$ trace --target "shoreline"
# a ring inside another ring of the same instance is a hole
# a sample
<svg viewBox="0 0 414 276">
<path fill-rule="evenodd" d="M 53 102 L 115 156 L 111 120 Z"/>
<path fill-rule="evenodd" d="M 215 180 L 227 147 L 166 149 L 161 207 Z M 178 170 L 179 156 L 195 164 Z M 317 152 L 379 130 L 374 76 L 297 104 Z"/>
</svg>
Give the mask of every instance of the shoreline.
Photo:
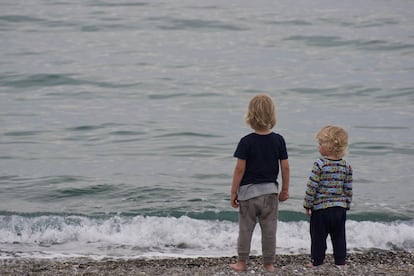
<svg viewBox="0 0 414 276">
<path fill-rule="evenodd" d="M 231 270 L 228 265 L 236 261 L 238 257 L 217 257 L 179 258 L 149 259 L 142 258 L 130 259 L 110 259 L 94 260 L 87 258 L 72 258 L 44 259 L 24 258 L 4 259 L 0 260 L 0 275 L 178 275 L 276 275 L 402 275 L 414 275 L 414 253 L 410 252 L 396 251 L 398 252 L 373 250 L 361 253 L 349 253 L 347 259 L 347 265 L 341 268 L 333 264 L 332 254 L 328 254 L 324 264 L 315 268 L 305 268 L 305 264 L 309 262 L 310 258 L 308 254 L 292 255 L 276 255 L 275 272 L 271 273 L 264 270 L 262 266 L 262 260 L 260 256 L 251 256 L 246 272 L 237 273 Z"/>
</svg>

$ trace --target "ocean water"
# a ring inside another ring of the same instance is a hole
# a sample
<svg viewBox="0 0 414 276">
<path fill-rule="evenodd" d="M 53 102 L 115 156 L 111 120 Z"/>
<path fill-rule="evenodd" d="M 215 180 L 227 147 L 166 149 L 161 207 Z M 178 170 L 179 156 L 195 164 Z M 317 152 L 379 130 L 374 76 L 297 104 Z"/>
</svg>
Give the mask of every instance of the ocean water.
<svg viewBox="0 0 414 276">
<path fill-rule="evenodd" d="M 250 97 L 262 91 L 273 96 L 278 110 L 276 131 L 284 136 L 287 142 L 291 171 L 290 199 L 280 205 L 276 253 L 283 254 L 310 253 L 309 222 L 303 211 L 302 202 L 310 169 L 318 154 L 314 133 L 325 124 L 337 124 L 346 128 L 351 136 L 347 158 L 354 168 L 354 198 L 347 222 L 348 250 L 354 252 L 374 249 L 414 251 L 414 108 L 414 2 L 401 0 L 387 1 L 260 1 L 141 1 L 79 0 L 63 1 L 35 0 L 21 1 L 3 0 L 0 5 L 0 258 L 25 257 L 45 258 L 74 256 L 127 258 L 164 257 L 236 256 L 238 210 L 230 208 L 229 193 L 235 160 L 232 155 L 240 138 L 251 131 L 242 121 Z M 252 254 L 261 254 L 260 233 L 256 228 L 252 243 Z"/>
</svg>

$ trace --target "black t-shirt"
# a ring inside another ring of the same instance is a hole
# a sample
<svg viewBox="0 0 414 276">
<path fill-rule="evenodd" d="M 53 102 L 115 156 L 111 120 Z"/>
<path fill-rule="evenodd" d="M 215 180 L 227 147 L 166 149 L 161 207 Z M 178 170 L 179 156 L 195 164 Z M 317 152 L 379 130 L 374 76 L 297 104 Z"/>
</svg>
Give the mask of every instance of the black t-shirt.
<svg viewBox="0 0 414 276">
<path fill-rule="evenodd" d="M 251 133 L 243 137 L 240 141 L 233 156 L 246 161 L 246 169 L 243 177 L 240 186 L 250 184 L 270 183 L 271 182 L 277 183 L 277 179 L 279 171 L 279 160 L 283 160 L 288 159 L 288 157 L 285 140 L 281 135 L 271 132 L 270 134 L 264 135 L 260 135 L 255 133 Z"/>
</svg>

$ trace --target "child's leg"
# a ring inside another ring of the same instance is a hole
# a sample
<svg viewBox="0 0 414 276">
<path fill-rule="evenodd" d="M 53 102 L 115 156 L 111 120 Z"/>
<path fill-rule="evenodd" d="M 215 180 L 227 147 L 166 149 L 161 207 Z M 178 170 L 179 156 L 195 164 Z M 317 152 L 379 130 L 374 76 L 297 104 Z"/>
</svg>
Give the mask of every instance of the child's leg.
<svg viewBox="0 0 414 276">
<path fill-rule="evenodd" d="M 239 260 L 238 262 L 234 264 L 229 264 L 230 268 L 238 272 L 241 272 L 246 270 L 246 261 L 241 261 Z"/>
<path fill-rule="evenodd" d="M 262 249 L 264 266 L 269 270 L 273 270 L 273 265 L 275 261 L 276 235 L 278 214 L 278 199 L 277 194 L 271 194 L 260 197 L 261 201 L 261 212 L 259 216 L 259 221 L 261 229 L 262 239 Z"/>
<path fill-rule="evenodd" d="M 345 229 L 346 213 L 346 209 L 339 207 L 327 208 L 333 210 L 331 215 L 332 219 L 331 231 L 330 233 L 333 247 L 334 259 L 336 265 L 344 265 L 346 257 L 346 238 Z"/>
<path fill-rule="evenodd" d="M 256 224 L 256 210 L 254 202 L 254 198 L 249 200 L 239 202 L 239 233 L 237 249 L 238 253 L 238 262 L 235 264 L 231 264 L 230 267 L 235 270 L 239 272 L 245 270 L 247 261 L 249 257 L 251 242 L 252 235 Z"/>
<path fill-rule="evenodd" d="M 311 246 L 311 252 L 312 262 L 313 266 L 317 266 L 323 264 L 325 257 L 327 247 L 326 245 L 326 241 L 328 233 L 327 225 L 325 215 L 326 209 L 321 210 L 313 211 L 310 219 L 310 224 Z"/>
</svg>

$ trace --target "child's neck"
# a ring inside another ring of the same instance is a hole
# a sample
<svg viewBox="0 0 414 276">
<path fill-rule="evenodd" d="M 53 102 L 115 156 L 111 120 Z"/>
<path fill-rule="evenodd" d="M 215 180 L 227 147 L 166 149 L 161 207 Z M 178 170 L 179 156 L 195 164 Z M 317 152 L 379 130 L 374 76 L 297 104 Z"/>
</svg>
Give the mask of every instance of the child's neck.
<svg viewBox="0 0 414 276">
<path fill-rule="evenodd" d="M 254 132 L 257 134 L 262 135 L 266 135 L 271 133 L 271 130 L 269 129 L 265 129 L 263 130 L 255 130 Z"/>
<path fill-rule="evenodd" d="M 335 155 L 325 155 L 324 157 L 331 160 L 338 160 L 342 159 L 342 158 Z"/>
</svg>

